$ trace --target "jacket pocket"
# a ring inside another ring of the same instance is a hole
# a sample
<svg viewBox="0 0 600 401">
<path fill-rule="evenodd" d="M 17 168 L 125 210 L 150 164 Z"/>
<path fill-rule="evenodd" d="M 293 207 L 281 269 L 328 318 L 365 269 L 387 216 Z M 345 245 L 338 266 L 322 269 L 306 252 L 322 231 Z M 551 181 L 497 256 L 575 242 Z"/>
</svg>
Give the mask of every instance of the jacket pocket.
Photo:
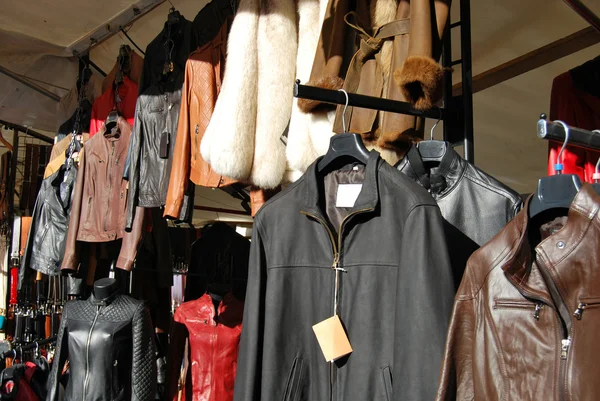
<svg viewBox="0 0 600 401">
<path fill-rule="evenodd" d="M 382 368 L 382 378 L 385 392 L 386 398 L 387 401 L 391 401 L 392 399 L 393 388 L 392 385 L 392 377 L 391 370 L 389 366 Z"/>
<path fill-rule="evenodd" d="M 544 306 L 544 304 L 540 303 L 535 303 L 530 301 L 524 300 L 507 299 L 501 298 L 494 299 L 493 309 L 511 309 L 527 311 L 531 311 L 533 317 L 538 321 L 540 313 Z"/>
<path fill-rule="evenodd" d="M 574 311 L 573 315 L 577 320 L 582 320 L 585 311 L 592 309 L 600 308 L 600 298 L 596 297 L 588 297 L 586 298 L 582 298 L 580 299 L 576 310 Z"/>
<path fill-rule="evenodd" d="M 291 370 L 288 376 L 284 394 L 283 401 L 296 401 L 298 398 L 302 375 L 302 371 L 304 367 L 302 359 L 297 356 L 294 360 Z"/>
</svg>

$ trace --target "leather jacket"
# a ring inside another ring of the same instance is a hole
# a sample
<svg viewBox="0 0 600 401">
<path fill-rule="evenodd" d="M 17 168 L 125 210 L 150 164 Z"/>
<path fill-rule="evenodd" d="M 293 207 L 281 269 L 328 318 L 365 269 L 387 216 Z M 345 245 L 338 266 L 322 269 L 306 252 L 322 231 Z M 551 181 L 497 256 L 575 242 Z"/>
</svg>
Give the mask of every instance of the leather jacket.
<svg viewBox="0 0 600 401">
<path fill-rule="evenodd" d="M 229 292 L 218 304 L 217 314 L 211 295 L 205 293 L 201 298 L 181 304 L 177 309 L 174 316 L 174 322 L 171 333 L 169 359 L 167 367 L 169 378 L 166 400 L 178 401 L 177 393 L 179 372 L 184 354 L 185 338 L 189 337 L 189 364 L 191 368 L 191 382 L 186 381 L 186 395 L 183 401 L 232 401 L 233 395 L 240 336 L 242 331 L 243 301 L 238 300 Z M 191 383 L 191 398 L 189 391 Z"/>
<path fill-rule="evenodd" d="M 124 165 L 131 134 L 131 127 L 125 119 L 120 117 L 114 132 L 105 134 L 106 128 L 103 126 L 100 132 L 84 144 L 84 150 L 80 155 L 80 163 L 67 237 L 66 249 L 61 269 L 78 270 L 77 241 L 90 242 L 108 242 L 123 238 L 123 243 L 116 267 L 128 270 L 132 268 L 141 236 L 143 217 L 143 213 L 137 213 L 134 232 L 124 233 L 127 195 L 127 182 L 122 178 Z"/>
<path fill-rule="evenodd" d="M 317 172 L 315 161 L 301 178 L 266 203 L 257 214 L 254 221 L 242 334 L 235 387 L 234 401 L 308 400 L 359 401 L 370 400 L 418 401 L 434 399 L 454 289 L 439 208 L 425 190 L 401 174 L 372 151 L 366 166 L 347 165 L 324 176 Z M 336 271 L 338 274 L 338 315 L 346 330 L 353 352 L 333 364 L 327 362 L 317 343 L 312 326 L 333 316 Z M 337 184 L 362 184 L 362 189 L 352 208 L 336 208 Z"/>
<path fill-rule="evenodd" d="M 541 226 L 528 216 L 528 204 L 495 238 L 472 255 L 456 297 L 447 342 L 437 400 L 482 401 L 509 400 L 530 401 L 597 400 L 600 393 L 597 365 L 600 354 L 600 249 L 600 196 L 587 184 L 581 188 L 570 208 L 566 224 L 560 221 Z"/>
<path fill-rule="evenodd" d="M 200 150 L 200 143 L 210 120 L 221 85 L 221 80 L 225 64 L 227 29 L 229 25 L 226 21 L 215 38 L 191 54 L 186 64 L 185 79 L 177 129 L 177 141 L 175 146 L 164 215 L 176 219 L 180 214 L 186 188 L 194 184 L 206 187 L 216 188 L 229 185 L 236 181 L 216 173 L 202 157 Z"/>
<path fill-rule="evenodd" d="M 55 275 L 59 272 L 65 251 L 68 227 L 78 170 L 74 162 L 69 169 L 64 166 L 43 181 L 32 213 L 32 221 L 23 258 L 23 262 L 19 274 L 19 287 L 21 287 L 26 274 L 26 270 L 30 268 L 47 275 Z"/>
<path fill-rule="evenodd" d="M 457 287 L 460 282 L 468 259 L 474 251 L 494 237 L 518 212 L 522 207 L 522 200 L 519 194 L 464 159 L 449 145 L 438 167 L 427 168 L 416 146 L 411 147 L 404 158 L 396 165 L 399 170 L 428 190 L 438 205 L 445 222 L 446 240 L 451 259 Z"/>
<path fill-rule="evenodd" d="M 156 372 L 154 334 L 149 314 L 143 303 L 128 296 L 117 294 L 108 300 L 98 300 L 92 295 L 87 300 L 69 301 L 65 305 L 57 338 L 57 347 L 48 383 L 47 401 L 57 401 L 60 376 L 66 360 L 70 362 L 70 377 L 65 390 L 64 401 L 153 401 L 156 393 Z"/>
<path fill-rule="evenodd" d="M 179 77 L 173 72 L 168 79 L 158 84 L 150 86 L 138 99 L 135 124 L 131 140 L 130 154 L 129 187 L 130 196 L 127 201 L 127 217 L 125 226 L 127 230 L 132 229 L 136 207 L 151 208 L 165 206 L 177 134 L 177 126 L 180 107 L 183 76 Z M 182 202 L 181 212 L 177 217 L 181 220 L 189 220 L 193 209 L 193 196 L 194 186 L 189 184 Z"/>
</svg>

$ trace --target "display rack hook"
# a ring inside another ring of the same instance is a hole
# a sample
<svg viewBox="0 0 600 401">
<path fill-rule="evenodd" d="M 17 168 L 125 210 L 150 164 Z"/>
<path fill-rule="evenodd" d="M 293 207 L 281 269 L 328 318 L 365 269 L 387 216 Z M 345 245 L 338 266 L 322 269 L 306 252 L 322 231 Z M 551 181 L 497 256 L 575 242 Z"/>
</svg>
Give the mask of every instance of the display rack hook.
<svg viewBox="0 0 600 401">
<path fill-rule="evenodd" d="M 557 123 L 562 125 L 565 131 L 565 139 L 559 153 L 557 157 L 557 163 L 555 164 L 555 168 L 556 174 L 562 174 L 563 166 L 562 159 L 562 155 L 566 147 L 569 140 L 569 126 L 564 122 L 560 120 L 555 120 L 554 123 Z"/>
<path fill-rule="evenodd" d="M 349 103 L 349 96 L 346 90 L 344 89 L 339 89 L 339 91 L 343 92 L 345 96 L 345 100 L 346 99 L 342 115 L 342 122 L 344 133 L 348 132 L 347 131 L 346 120 L 345 115 L 346 117 L 346 113 Z"/>
<path fill-rule="evenodd" d="M 443 110 L 439 109 L 439 117 L 435 124 L 432 127 L 430 133 L 430 139 L 433 140 L 434 140 L 434 131 L 435 129 L 438 125 L 442 119 L 442 111 Z"/>
</svg>

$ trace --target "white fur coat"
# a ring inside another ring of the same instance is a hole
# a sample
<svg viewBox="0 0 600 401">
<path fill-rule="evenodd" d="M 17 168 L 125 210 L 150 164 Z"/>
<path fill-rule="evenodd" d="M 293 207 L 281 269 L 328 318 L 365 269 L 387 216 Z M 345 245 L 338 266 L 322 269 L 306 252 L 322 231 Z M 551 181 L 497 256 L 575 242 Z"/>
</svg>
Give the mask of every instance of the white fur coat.
<svg viewBox="0 0 600 401">
<path fill-rule="evenodd" d="M 291 114 L 298 42 L 298 29 L 296 0 L 241 0 L 228 38 L 227 59 L 221 92 L 217 100 L 214 112 L 201 144 L 202 155 L 217 173 L 236 179 L 246 181 L 261 188 L 268 189 L 276 187 L 281 183 L 286 168 L 285 145 L 280 139 L 289 122 Z"/>
</svg>

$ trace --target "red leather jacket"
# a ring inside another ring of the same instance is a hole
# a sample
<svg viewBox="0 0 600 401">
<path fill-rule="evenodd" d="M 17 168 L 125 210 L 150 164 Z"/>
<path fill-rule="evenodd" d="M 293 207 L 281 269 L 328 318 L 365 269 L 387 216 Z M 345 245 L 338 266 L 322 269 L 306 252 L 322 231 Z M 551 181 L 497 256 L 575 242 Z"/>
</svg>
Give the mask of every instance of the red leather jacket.
<svg viewBox="0 0 600 401">
<path fill-rule="evenodd" d="M 119 85 L 118 92 L 121 101 L 117 108 L 115 101 L 115 95 L 114 86 L 112 85 L 99 97 L 95 100 L 92 109 L 90 125 L 90 138 L 100 131 L 109 113 L 116 108 L 124 118 L 128 121 L 130 125 L 133 125 L 135 120 L 135 111 L 138 92 L 138 85 L 128 77 L 124 75 L 123 83 Z"/>
<path fill-rule="evenodd" d="M 185 339 L 189 338 L 188 362 L 191 366 L 186 375 L 184 395 L 180 401 L 231 401 L 233 397 L 239 345 L 242 323 L 244 303 L 228 293 L 218 306 L 218 314 L 216 314 L 212 298 L 208 293 L 196 300 L 183 303 L 175 312 L 173 328 L 171 334 L 171 343 L 167 368 L 169 379 L 167 385 L 166 400 L 177 401 L 178 382 L 181 364 L 184 357 Z"/>
</svg>

